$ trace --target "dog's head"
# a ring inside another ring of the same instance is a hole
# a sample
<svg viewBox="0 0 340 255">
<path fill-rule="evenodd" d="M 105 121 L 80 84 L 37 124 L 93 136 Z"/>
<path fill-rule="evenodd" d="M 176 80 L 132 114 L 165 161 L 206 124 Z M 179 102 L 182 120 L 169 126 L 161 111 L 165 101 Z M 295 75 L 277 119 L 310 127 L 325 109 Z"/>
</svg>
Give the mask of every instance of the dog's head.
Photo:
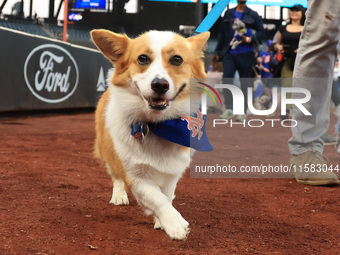
<svg viewBox="0 0 340 255">
<path fill-rule="evenodd" d="M 113 63 L 115 70 L 111 82 L 114 86 L 125 88 L 137 97 L 135 102 L 138 106 L 138 111 L 143 113 L 143 115 L 153 115 L 164 116 L 159 119 L 174 117 L 176 105 L 180 105 L 180 102 L 191 97 L 189 88 L 191 78 L 206 78 L 202 59 L 203 55 L 203 50 L 209 37 L 210 33 L 206 32 L 187 39 L 173 32 L 149 31 L 134 39 L 130 39 L 126 35 L 118 34 L 105 30 L 91 30 L 91 36 L 94 42 L 104 55 L 107 58 Z"/>
<path fill-rule="evenodd" d="M 241 19 L 236 18 L 233 23 L 232 28 L 232 29 L 237 31 L 241 30 L 245 28 L 245 23 L 240 20 Z"/>
</svg>

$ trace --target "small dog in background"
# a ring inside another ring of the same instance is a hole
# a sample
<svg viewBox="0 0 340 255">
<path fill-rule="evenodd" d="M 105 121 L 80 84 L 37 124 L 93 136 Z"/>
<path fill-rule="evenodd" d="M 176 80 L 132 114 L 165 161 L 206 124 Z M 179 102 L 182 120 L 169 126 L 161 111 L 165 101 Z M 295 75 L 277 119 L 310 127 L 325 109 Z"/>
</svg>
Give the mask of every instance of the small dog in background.
<svg viewBox="0 0 340 255">
<path fill-rule="evenodd" d="M 258 78 L 254 81 L 253 85 L 254 97 L 254 108 L 258 110 L 267 110 L 272 108 L 273 100 L 273 89 L 276 89 L 277 97 L 277 106 L 275 112 L 267 116 L 268 117 L 276 116 L 280 116 L 281 106 L 281 93 L 279 87 L 269 88 L 265 86 L 264 86 L 262 81 L 260 81 L 262 80 Z"/>
<path fill-rule="evenodd" d="M 236 18 L 232 26 L 232 29 L 235 30 L 233 39 L 231 40 L 230 45 L 232 50 L 233 50 L 239 45 L 242 43 L 242 38 L 245 37 L 251 37 L 253 33 L 253 30 L 246 28 L 245 23 L 240 20 L 241 19 Z"/>
<path fill-rule="evenodd" d="M 113 75 L 109 78 L 111 84 L 100 100 L 95 114 L 96 126 L 95 154 L 107 168 L 114 185 L 110 203 L 117 205 L 128 205 L 129 201 L 126 190 L 130 190 L 139 204 L 148 215 L 154 215 L 155 229 L 164 229 L 171 239 L 181 240 L 185 238 L 189 232 L 189 224 L 172 205 L 176 184 L 190 163 L 191 152 L 189 148 L 166 140 L 157 136 L 147 128 L 147 123 L 161 123 L 167 120 L 180 120 L 186 116 L 190 116 L 190 78 L 206 78 L 202 59 L 204 47 L 211 33 L 207 32 L 186 39 L 178 34 L 171 32 L 150 31 L 132 40 L 124 35 L 100 29 L 91 31 L 91 36 L 95 44 L 105 57 L 109 59 L 115 67 Z M 138 132 L 132 132 L 137 128 Z"/>
</svg>

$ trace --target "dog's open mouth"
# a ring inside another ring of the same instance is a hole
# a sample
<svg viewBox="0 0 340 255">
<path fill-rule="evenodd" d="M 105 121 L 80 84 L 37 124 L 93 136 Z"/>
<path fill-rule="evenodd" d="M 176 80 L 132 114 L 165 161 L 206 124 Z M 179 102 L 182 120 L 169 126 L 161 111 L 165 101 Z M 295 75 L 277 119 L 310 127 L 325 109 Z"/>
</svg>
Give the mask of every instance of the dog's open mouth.
<svg viewBox="0 0 340 255">
<path fill-rule="evenodd" d="M 186 84 L 183 84 L 179 89 L 175 96 L 173 98 L 169 99 L 162 97 L 164 95 L 157 95 L 148 98 L 144 97 L 147 101 L 150 108 L 153 110 L 161 111 L 167 109 L 170 105 L 170 103 L 176 99 L 183 90 L 185 88 Z"/>
<path fill-rule="evenodd" d="M 161 111 L 165 109 L 169 106 L 169 100 L 164 99 L 159 97 L 151 97 L 148 99 L 147 100 L 151 109 Z"/>
</svg>

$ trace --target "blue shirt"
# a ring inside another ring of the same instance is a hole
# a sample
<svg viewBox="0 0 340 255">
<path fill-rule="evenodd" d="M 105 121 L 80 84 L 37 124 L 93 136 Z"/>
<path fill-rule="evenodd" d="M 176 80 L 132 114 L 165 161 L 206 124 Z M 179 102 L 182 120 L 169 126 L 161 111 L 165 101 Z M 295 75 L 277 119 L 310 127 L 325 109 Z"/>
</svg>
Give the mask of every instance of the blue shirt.
<svg viewBox="0 0 340 255">
<path fill-rule="evenodd" d="M 264 68 L 270 69 L 269 68 L 269 64 L 270 60 L 273 55 L 273 53 L 272 52 L 264 51 L 260 53 L 261 62 Z M 263 70 L 261 70 L 261 77 L 264 78 L 273 78 L 273 74 L 270 72 L 266 72 Z"/>
<path fill-rule="evenodd" d="M 253 52 L 254 50 L 253 45 L 248 43 L 244 43 L 237 45 L 237 46 L 234 50 L 230 50 L 230 53 L 234 54 L 236 53 L 240 53 Z M 242 20 L 242 18 L 243 12 L 239 12 L 235 10 L 234 14 L 236 19 Z M 248 37 L 249 37 L 252 35 L 250 34 Z"/>
</svg>

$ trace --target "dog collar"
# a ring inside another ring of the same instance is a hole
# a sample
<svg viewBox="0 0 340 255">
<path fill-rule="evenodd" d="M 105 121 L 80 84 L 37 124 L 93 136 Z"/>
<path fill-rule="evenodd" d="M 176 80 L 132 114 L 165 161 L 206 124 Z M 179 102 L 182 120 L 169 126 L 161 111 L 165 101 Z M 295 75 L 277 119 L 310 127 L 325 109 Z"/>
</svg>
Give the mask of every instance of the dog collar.
<svg viewBox="0 0 340 255">
<path fill-rule="evenodd" d="M 146 124 L 141 123 L 143 122 L 136 122 L 138 123 L 131 124 L 131 134 L 134 138 L 139 140 L 142 145 L 144 143 L 144 139 L 147 134 L 148 134 L 149 130 L 149 126 Z"/>
<path fill-rule="evenodd" d="M 150 123 L 144 124 L 140 122 L 131 125 L 131 135 L 142 143 L 149 130 L 157 136 L 166 140 L 186 147 L 190 147 L 196 150 L 201 151 L 212 151 L 213 149 L 208 139 L 206 132 L 206 115 L 202 115 L 202 113 L 197 109 L 193 116 L 174 119 L 164 121 L 155 123 Z"/>
</svg>

